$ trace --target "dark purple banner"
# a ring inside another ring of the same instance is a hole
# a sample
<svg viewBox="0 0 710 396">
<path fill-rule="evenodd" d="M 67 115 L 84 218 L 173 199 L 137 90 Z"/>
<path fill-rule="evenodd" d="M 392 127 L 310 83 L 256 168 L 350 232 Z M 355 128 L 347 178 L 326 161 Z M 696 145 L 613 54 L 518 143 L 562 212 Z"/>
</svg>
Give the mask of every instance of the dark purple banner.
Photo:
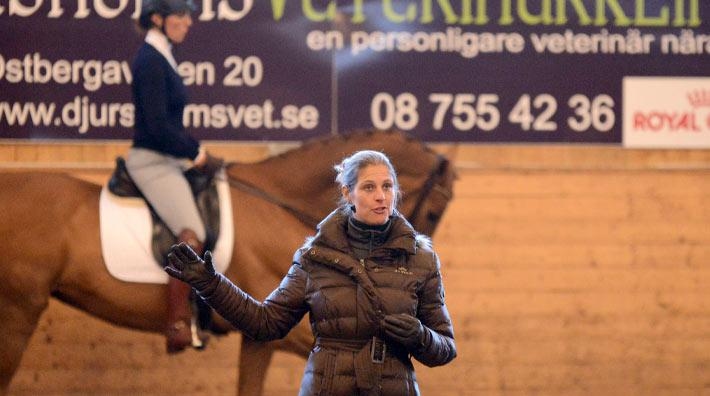
<svg viewBox="0 0 710 396">
<path fill-rule="evenodd" d="M 504 142 L 622 143 L 624 78 L 647 77 L 669 78 L 696 77 L 689 89 L 702 100 L 709 87 L 710 30 L 704 18 L 710 17 L 710 2 L 701 0 L 200 0 L 189 37 L 173 51 L 191 98 L 183 122 L 200 140 L 293 141 L 360 128 L 401 129 L 428 141 Z M 141 0 L 0 0 L 0 139 L 131 139 L 134 113 L 130 95 L 131 60 L 143 39 L 133 23 L 141 7 Z M 671 120 L 649 118 L 630 122 L 636 133 L 649 133 L 656 124 L 662 133 L 672 126 Z M 693 111 L 710 105 L 698 99 L 685 106 Z M 640 92 L 647 88 L 641 82 L 626 85 Z"/>
</svg>

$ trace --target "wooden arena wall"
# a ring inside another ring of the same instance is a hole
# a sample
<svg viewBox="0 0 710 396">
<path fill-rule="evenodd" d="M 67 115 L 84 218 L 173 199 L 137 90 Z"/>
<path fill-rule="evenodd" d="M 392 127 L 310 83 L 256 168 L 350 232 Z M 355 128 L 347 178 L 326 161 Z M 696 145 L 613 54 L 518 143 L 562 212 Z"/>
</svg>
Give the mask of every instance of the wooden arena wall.
<svg viewBox="0 0 710 396">
<path fill-rule="evenodd" d="M 608 146 L 524 145 L 441 145 L 433 146 L 453 159 L 459 174 L 454 197 L 433 240 L 441 258 L 449 308 L 454 321 L 459 357 L 446 367 L 431 369 L 417 365 L 423 395 L 710 395 L 710 150 L 630 150 Z M 165 356 L 163 336 L 115 327 L 54 301 L 42 319 L 8 393 L 12 396 L 46 394 L 234 394 L 240 334 L 232 334 L 210 343 L 205 352 L 189 351 L 174 357 Z M 53 168 L 99 182 L 105 181 L 115 156 L 126 152 L 127 143 L 76 144 L 5 143 L 0 145 L 0 171 Z M 266 395 L 296 394 L 304 364 L 302 359 L 279 352 L 268 373 Z M 256 161 L 281 149 L 280 145 L 212 143 L 210 150 L 231 160 Z"/>
</svg>

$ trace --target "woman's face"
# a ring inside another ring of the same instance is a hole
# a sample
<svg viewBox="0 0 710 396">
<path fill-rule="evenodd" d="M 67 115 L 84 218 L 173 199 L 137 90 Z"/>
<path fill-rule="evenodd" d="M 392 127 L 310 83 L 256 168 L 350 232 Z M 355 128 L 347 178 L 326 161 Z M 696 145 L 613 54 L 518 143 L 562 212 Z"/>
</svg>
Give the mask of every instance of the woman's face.
<svg viewBox="0 0 710 396">
<path fill-rule="evenodd" d="M 172 43 L 179 44 L 184 41 L 192 24 L 191 14 L 186 12 L 181 14 L 171 14 L 163 18 L 159 15 L 156 14 L 152 17 L 157 17 L 158 19 L 154 21 L 155 25 L 159 27 L 163 26 L 165 34 Z"/>
<path fill-rule="evenodd" d="M 360 169 L 357 182 L 352 191 L 343 186 L 342 193 L 345 199 L 355 207 L 354 219 L 369 225 L 380 225 L 386 223 L 394 209 L 396 194 L 394 182 L 386 165 L 382 164 L 373 164 Z"/>
</svg>

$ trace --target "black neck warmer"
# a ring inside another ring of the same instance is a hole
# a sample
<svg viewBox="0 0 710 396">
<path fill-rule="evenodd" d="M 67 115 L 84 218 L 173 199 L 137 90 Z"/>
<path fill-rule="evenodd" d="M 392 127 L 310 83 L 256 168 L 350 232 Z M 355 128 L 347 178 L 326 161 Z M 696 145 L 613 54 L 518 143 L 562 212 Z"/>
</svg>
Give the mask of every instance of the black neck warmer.
<svg viewBox="0 0 710 396">
<path fill-rule="evenodd" d="M 347 230 L 346 231 L 349 243 L 355 255 L 359 259 L 366 258 L 371 254 L 372 250 L 380 246 L 386 242 L 390 234 L 392 222 L 390 218 L 386 223 L 379 225 L 369 225 L 359 221 L 350 216 L 348 219 Z"/>
</svg>

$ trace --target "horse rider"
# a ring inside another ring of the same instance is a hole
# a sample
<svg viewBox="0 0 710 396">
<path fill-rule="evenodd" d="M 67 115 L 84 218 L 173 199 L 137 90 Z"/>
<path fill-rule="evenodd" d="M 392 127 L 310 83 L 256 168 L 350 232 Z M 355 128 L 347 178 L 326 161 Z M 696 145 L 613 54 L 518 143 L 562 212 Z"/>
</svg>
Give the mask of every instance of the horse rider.
<svg viewBox="0 0 710 396">
<path fill-rule="evenodd" d="M 184 171 L 193 167 L 211 176 L 223 166 L 224 161 L 209 154 L 193 135 L 187 132 L 183 124 L 183 111 L 188 99 L 186 88 L 177 70 L 177 64 L 172 53 L 173 46 L 183 42 L 192 24 L 191 13 L 195 8 L 192 0 L 144 0 L 140 15 L 137 22 L 140 29 L 145 32 L 145 39 L 138 50 L 132 65 L 132 95 L 135 108 L 135 125 L 132 145 L 126 156 L 126 167 L 131 177 L 150 205 L 177 238 L 190 246 L 197 252 L 202 252 L 206 236 L 206 231 Z M 166 332 L 168 353 L 178 352 L 191 345 L 198 348 L 203 347 L 206 338 L 197 332 L 190 304 L 190 286 L 171 277 L 167 286 L 167 300 L 168 306 Z"/>
</svg>

